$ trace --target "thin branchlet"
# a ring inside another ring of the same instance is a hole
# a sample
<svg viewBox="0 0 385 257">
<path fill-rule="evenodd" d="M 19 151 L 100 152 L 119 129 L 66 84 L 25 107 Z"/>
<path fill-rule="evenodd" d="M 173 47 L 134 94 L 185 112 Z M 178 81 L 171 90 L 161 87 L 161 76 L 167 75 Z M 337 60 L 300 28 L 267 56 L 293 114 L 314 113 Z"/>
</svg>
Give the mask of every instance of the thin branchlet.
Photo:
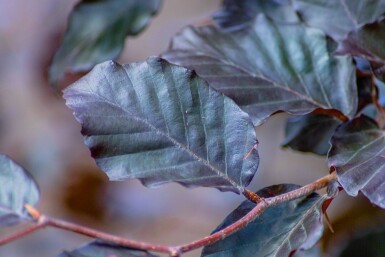
<svg viewBox="0 0 385 257">
<path fill-rule="evenodd" d="M 264 212 L 267 209 L 273 206 L 305 196 L 327 186 L 330 181 L 337 180 L 336 172 L 334 172 L 314 182 L 302 187 L 284 194 L 268 198 L 261 198 L 256 194 L 249 190 L 245 189 L 243 193 L 248 199 L 256 203 L 254 208 L 239 220 L 223 229 L 203 238 L 183 245 L 175 246 L 170 246 L 154 244 L 140 241 L 131 240 L 103 232 L 77 224 L 49 217 L 42 214 L 31 206 L 27 206 L 26 209 L 34 219 L 34 224 L 26 228 L 0 240 L 0 246 L 6 244 L 30 234 L 38 230 L 48 226 L 62 229 L 109 242 L 122 246 L 148 251 L 166 253 L 173 257 L 178 257 L 187 252 L 209 245 L 221 240 L 243 228 Z"/>
</svg>

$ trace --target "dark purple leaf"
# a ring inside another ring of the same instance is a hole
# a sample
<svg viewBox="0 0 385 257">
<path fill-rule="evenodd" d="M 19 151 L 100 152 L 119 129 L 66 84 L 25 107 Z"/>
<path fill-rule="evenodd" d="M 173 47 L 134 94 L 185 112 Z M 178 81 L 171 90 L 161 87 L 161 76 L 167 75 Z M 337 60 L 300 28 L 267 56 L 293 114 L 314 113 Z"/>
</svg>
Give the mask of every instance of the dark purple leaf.
<svg viewBox="0 0 385 257">
<path fill-rule="evenodd" d="M 384 48 L 385 40 L 385 20 L 383 19 L 371 24 L 368 24 L 353 31 L 348 35 L 346 39 L 341 42 L 338 48 L 336 53 L 343 54 L 348 54 L 364 58 L 370 61 L 373 71 L 377 77 L 384 81 L 385 71 L 385 52 Z"/>
<path fill-rule="evenodd" d="M 20 166 L 8 157 L 4 155 L 0 155 L 0 227 L 7 226 L 11 226 L 16 224 L 23 220 L 31 220 L 31 218 L 24 207 L 25 204 L 34 205 L 39 201 L 39 191 L 35 182 L 29 174 Z"/>
<path fill-rule="evenodd" d="M 373 120 L 365 116 L 361 116 L 339 126 L 331 140 L 332 146 L 328 158 L 328 165 L 336 169 L 338 177 L 338 181 L 345 190 L 348 195 L 356 196 L 360 190 L 372 203 L 385 209 L 385 131 L 379 128 Z"/>
<path fill-rule="evenodd" d="M 237 256 L 248 257 L 266 257 L 287 256 L 294 251 L 302 249 L 310 249 L 319 240 L 322 235 L 324 227 L 322 221 L 322 204 L 327 198 L 314 193 L 311 195 L 277 205 L 266 210 L 263 214 L 241 230 L 212 245 L 207 246 L 203 249 L 202 256 L 207 257 Z M 242 217 L 255 207 L 255 204 L 249 201 L 244 201 L 241 205 L 230 214 L 226 218 L 220 226 L 213 231 L 215 232 L 233 223 Z M 299 186 L 288 184 L 282 184 L 265 188 L 257 192 L 258 195 L 264 197 L 271 197 L 291 191 L 298 188 Z"/>
<path fill-rule="evenodd" d="M 385 61 L 385 51 L 383 47 L 385 43 L 385 20 L 381 20 L 374 23 L 366 25 L 356 30 L 351 32 L 346 39 L 341 42 L 337 51 L 339 53 L 345 54 L 349 54 L 362 57 L 370 61 L 384 63 Z"/>
<path fill-rule="evenodd" d="M 291 6 L 287 4 L 281 4 L 276 1 L 256 0 L 223 0 L 222 9 L 214 14 L 213 17 L 217 24 L 222 28 L 226 30 L 233 31 L 247 28 L 251 27 L 256 16 L 261 13 L 273 19 L 278 21 L 289 22 L 294 23 L 299 22 L 299 18 Z"/>
<path fill-rule="evenodd" d="M 316 29 L 308 28 L 300 24 L 294 25 L 287 25 L 277 24 L 263 16 L 258 16 L 251 30 L 226 33 L 213 26 L 201 27 L 187 27 L 173 39 L 170 50 L 163 55 L 172 62 L 195 70 L 215 88 L 231 98 L 247 112 L 251 115 L 255 125 L 259 125 L 271 115 L 279 111 L 285 111 L 292 114 L 307 114 L 318 108 L 340 112 L 349 117 L 355 114 L 357 102 L 355 68 L 350 57 L 341 56 L 335 57 L 328 52 L 328 45 L 324 34 Z"/>
<path fill-rule="evenodd" d="M 342 245 L 335 246 L 335 248 L 341 248 L 332 256 L 339 257 L 363 257 L 361 256 L 380 257 L 385 256 L 385 231 L 383 225 L 379 224 L 378 227 L 371 230 L 359 233 L 356 232 L 356 235 L 351 236 L 351 238 L 345 238 L 345 239 Z"/>
<path fill-rule="evenodd" d="M 292 3 L 294 8 L 299 14 L 302 20 L 309 25 L 321 29 L 336 40 L 343 40 L 349 32 L 359 28 L 364 25 L 375 21 L 385 13 L 385 0 L 293 0 Z"/>
<path fill-rule="evenodd" d="M 56 53 L 49 71 L 49 75 L 51 83 L 56 84 L 62 75 L 68 70 L 76 72 L 81 72 L 90 70 L 96 64 L 112 59 L 116 59 L 120 54 L 123 49 L 125 38 L 129 35 L 135 35 L 141 32 L 148 24 L 160 7 L 161 0 L 110 0 L 88 1 L 85 0 L 76 5 L 69 18 L 68 27 L 61 46 Z"/>
<path fill-rule="evenodd" d="M 80 248 L 70 251 L 65 251 L 61 254 L 56 257 L 158 257 L 145 251 L 129 248 L 119 246 L 103 242 L 95 241 Z"/>
<path fill-rule="evenodd" d="M 338 125 L 342 122 L 330 116 L 310 114 L 309 115 L 297 117 L 289 118 L 286 125 L 285 132 L 285 140 L 283 146 L 292 148 L 292 149 L 304 152 L 311 152 L 320 155 L 326 155 L 330 147 L 329 141 Z"/>
<path fill-rule="evenodd" d="M 142 63 L 136 63 L 122 66 L 113 62 L 108 62 L 98 65 L 86 76 L 64 91 L 64 96 L 69 106 L 82 126 L 82 132 L 85 137 L 85 141 L 98 165 L 113 180 L 122 180 L 132 178 L 140 179 L 146 186 L 156 186 L 169 182 L 177 182 L 185 186 L 198 186 L 215 187 L 224 191 L 241 192 L 250 182 L 258 167 L 259 157 L 256 148 L 257 141 L 254 128 L 248 115 L 244 112 L 230 99 L 209 87 L 206 82 L 190 70 L 173 65 L 162 59 L 153 57 Z"/>
</svg>

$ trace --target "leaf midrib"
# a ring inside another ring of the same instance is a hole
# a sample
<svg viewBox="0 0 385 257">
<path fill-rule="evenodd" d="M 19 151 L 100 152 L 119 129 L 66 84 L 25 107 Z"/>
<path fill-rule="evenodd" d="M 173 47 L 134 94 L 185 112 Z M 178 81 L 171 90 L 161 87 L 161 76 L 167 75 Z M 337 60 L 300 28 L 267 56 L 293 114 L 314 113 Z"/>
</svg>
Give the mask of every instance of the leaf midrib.
<svg viewBox="0 0 385 257">
<path fill-rule="evenodd" d="M 123 112 L 134 118 L 136 120 L 143 123 L 147 126 L 152 130 L 161 135 L 165 137 L 169 140 L 175 145 L 186 152 L 191 156 L 197 160 L 202 163 L 211 170 L 215 172 L 218 176 L 222 178 L 229 183 L 241 193 L 244 188 L 240 185 L 239 185 L 233 180 L 218 169 L 212 165 L 206 160 L 196 154 L 190 149 L 182 143 L 181 143 L 169 135 L 160 130 L 150 123 L 145 119 L 139 117 L 133 114 L 118 104 L 113 102 L 107 98 L 91 91 L 86 91 L 76 89 L 78 92 L 82 92 L 86 94 L 91 94 L 98 98 L 103 99 L 99 102 L 104 102 L 109 104 L 119 109 Z"/>
<path fill-rule="evenodd" d="M 286 242 L 287 241 L 291 238 L 291 237 L 295 230 L 296 231 L 299 226 L 304 223 L 304 221 L 311 213 L 316 207 L 320 201 L 322 201 L 325 197 L 326 196 L 321 196 L 305 213 L 299 221 L 295 225 L 288 234 L 288 235 L 277 248 L 277 249 L 274 253 L 274 257 L 280 251 Z M 308 235 L 305 240 L 302 244 L 310 237 Z"/>
</svg>

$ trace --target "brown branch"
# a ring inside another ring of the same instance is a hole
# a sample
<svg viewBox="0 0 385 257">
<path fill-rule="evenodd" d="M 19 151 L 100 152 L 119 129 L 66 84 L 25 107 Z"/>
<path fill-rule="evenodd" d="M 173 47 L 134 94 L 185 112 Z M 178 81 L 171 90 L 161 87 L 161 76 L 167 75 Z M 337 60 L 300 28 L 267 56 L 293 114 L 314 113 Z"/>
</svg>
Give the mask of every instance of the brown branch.
<svg viewBox="0 0 385 257">
<path fill-rule="evenodd" d="M 70 231 L 87 236 L 94 238 L 99 239 L 110 242 L 121 246 L 130 247 L 142 250 L 148 250 L 156 252 L 160 252 L 172 254 L 175 250 L 170 247 L 166 246 L 147 243 L 138 241 L 130 240 L 114 235 L 106 233 L 89 228 L 76 224 L 69 222 L 60 220 L 55 218 L 45 217 L 47 221 L 48 225 L 54 227 Z"/>
<path fill-rule="evenodd" d="M 21 238 L 26 236 L 34 232 L 47 226 L 47 224 L 43 219 L 42 222 L 39 222 L 14 233 L 15 234 L 8 235 L 8 236 L 1 239 L 0 240 L 0 246 L 4 245 Z"/>
<path fill-rule="evenodd" d="M 243 228 L 260 215 L 267 209 L 278 204 L 302 197 L 327 186 L 330 181 L 337 180 L 335 172 L 334 172 L 312 183 L 287 193 L 269 198 L 261 198 L 253 209 L 243 217 L 234 223 L 223 229 L 211 235 L 190 243 L 178 246 L 169 246 L 153 244 L 139 241 L 130 240 L 117 236 L 99 231 L 76 224 L 44 216 L 45 215 L 39 215 L 38 224 L 35 225 L 12 235 L 4 239 L 0 240 L 0 245 L 5 244 L 14 240 L 20 238 L 46 226 L 50 226 L 70 231 L 94 238 L 106 241 L 122 246 L 157 252 L 167 253 L 172 257 L 177 257 L 184 253 L 209 245 L 221 240 Z M 38 214 L 39 212 L 30 207 L 27 210 Z M 248 189 L 246 193 L 254 197 Z"/>
</svg>

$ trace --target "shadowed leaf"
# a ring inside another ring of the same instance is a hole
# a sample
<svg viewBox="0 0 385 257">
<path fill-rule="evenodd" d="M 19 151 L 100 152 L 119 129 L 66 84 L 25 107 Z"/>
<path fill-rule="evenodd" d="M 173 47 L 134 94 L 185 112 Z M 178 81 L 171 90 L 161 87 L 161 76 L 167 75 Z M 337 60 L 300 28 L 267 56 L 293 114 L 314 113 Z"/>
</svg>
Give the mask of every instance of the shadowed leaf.
<svg viewBox="0 0 385 257">
<path fill-rule="evenodd" d="M 340 42 L 339 49 L 337 49 L 337 53 L 348 54 L 363 57 L 369 61 L 380 62 L 385 62 L 385 49 L 382 47 L 385 43 L 385 19 L 380 21 L 366 25 L 356 30 L 351 32 L 346 39 Z"/>
<path fill-rule="evenodd" d="M 361 116 L 339 126 L 331 140 L 332 147 L 329 153 L 328 160 L 329 166 L 335 168 L 338 176 L 338 180 L 341 185 L 349 195 L 356 196 L 360 190 L 372 203 L 385 209 L 385 186 L 384 182 L 385 176 L 385 131 L 379 128 L 375 122 L 366 116 Z"/>
<path fill-rule="evenodd" d="M 319 239 L 322 235 L 323 231 L 322 214 L 321 207 L 326 197 L 313 193 L 311 195 L 277 205 L 266 210 L 263 214 L 241 230 L 214 244 L 207 246 L 203 249 L 202 256 L 207 257 L 233 256 L 252 257 L 260 257 L 289 256 L 290 253 L 298 249 L 310 249 Z M 233 223 L 242 217 L 256 206 L 249 201 L 245 201 L 227 217 L 224 221 L 214 232 L 215 232 Z M 257 192 L 258 195 L 264 197 L 271 197 L 291 191 L 298 188 L 300 186 L 286 184 L 267 187 Z"/>
<path fill-rule="evenodd" d="M 22 220 L 30 220 L 31 218 L 24 207 L 25 204 L 34 205 L 39 201 L 39 192 L 36 184 L 29 174 L 20 166 L 5 155 L 0 155 L 0 227 L 14 225 L 18 223 Z"/>
<path fill-rule="evenodd" d="M 111 61 L 96 66 L 92 72 L 64 91 L 64 95 L 68 106 L 73 110 L 77 119 L 81 124 L 86 143 L 100 168 L 113 180 L 121 180 L 131 178 L 139 178 L 146 186 L 155 186 L 169 182 L 177 182 L 185 186 L 198 186 L 215 187 L 221 190 L 239 192 L 249 184 L 257 169 L 259 161 L 258 152 L 255 148 L 257 141 L 254 128 L 247 114 L 240 109 L 233 101 L 222 94 L 208 87 L 207 83 L 192 71 L 171 64 L 161 58 L 151 58 L 144 62 L 122 66 Z"/>
<path fill-rule="evenodd" d="M 70 251 L 66 251 L 56 257 L 158 257 L 145 251 L 129 248 L 114 245 L 102 242 L 96 241 L 75 250 Z"/>
<path fill-rule="evenodd" d="M 367 1 L 357 0 L 293 0 L 294 9 L 298 12 L 302 20 L 309 25 L 320 29 L 335 39 L 340 40 L 344 39 L 348 33 L 368 23 L 372 23 L 385 13 L 385 0 L 371 0 Z"/>
<path fill-rule="evenodd" d="M 346 257 L 358 257 L 365 256 L 376 257 L 385 256 L 385 232 L 383 226 L 380 225 L 380 229 L 377 228 L 370 231 L 364 231 L 366 232 L 355 235 L 351 238 L 345 238 L 344 243 L 345 245 L 340 246 L 339 248 L 341 248 L 338 254 L 333 255 L 331 256 Z"/>
<path fill-rule="evenodd" d="M 152 16 L 156 14 L 161 4 L 160 0 L 101 0 L 97 1 L 83 1 L 74 8 L 69 18 L 68 27 L 63 40 L 62 44 L 56 53 L 49 71 L 50 82 L 55 85 L 67 69 L 76 72 L 88 71 L 96 64 L 112 59 L 116 59 L 120 54 L 123 49 L 126 36 L 139 34 L 148 24 Z"/>
<path fill-rule="evenodd" d="M 231 98 L 251 116 L 255 125 L 259 125 L 271 115 L 279 111 L 285 111 L 292 114 L 306 114 L 318 108 L 326 110 L 337 110 L 350 117 L 355 113 L 357 103 L 355 70 L 351 57 L 333 57 L 328 51 L 327 42 L 323 33 L 316 29 L 307 28 L 302 25 L 279 25 L 262 16 L 258 17 L 251 30 L 226 33 L 213 26 L 201 27 L 187 27 L 174 38 L 169 51 L 165 53 L 164 57 L 172 62 L 195 70 L 215 88 Z"/>
<path fill-rule="evenodd" d="M 289 22 L 294 23 L 300 21 L 297 15 L 290 5 L 284 5 L 279 3 L 275 1 L 257 0 L 224 0 L 222 5 L 222 9 L 214 14 L 213 17 L 216 22 L 221 28 L 232 31 L 237 30 L 248 28 L 253 25 L 253 22 L 256 16 L 261 13 L 269 17 L 278 21 Z"/>
<path fill-rule="evenodd" d="M 309 115 L 297 117 L 289 118 L 286 125 L 285 132 L 285 140 L 283 146 L 292 148 L 292 149 L 304 152 L 311 152 L 320 155 L 326 155 L 330 147 L 329 141 L 338 125 L 342 122 L 330 116 L 310 114 Z"/>
<path fill-rule="evenodd" d="M 350 33 L 349 34 L 346 39 L 341 42 L 340 43 L 336 53 L 343 54 L 348 54 L 365 58 L 365 59 L 369 60 L 373 71 L 377 77 L 378 77 L 383 81 L 385 81 L 385 52 L 384 48 L 385 40 L 385 20 L 383 19 L 372 24 L 368 24 Z"/>
</svg>

